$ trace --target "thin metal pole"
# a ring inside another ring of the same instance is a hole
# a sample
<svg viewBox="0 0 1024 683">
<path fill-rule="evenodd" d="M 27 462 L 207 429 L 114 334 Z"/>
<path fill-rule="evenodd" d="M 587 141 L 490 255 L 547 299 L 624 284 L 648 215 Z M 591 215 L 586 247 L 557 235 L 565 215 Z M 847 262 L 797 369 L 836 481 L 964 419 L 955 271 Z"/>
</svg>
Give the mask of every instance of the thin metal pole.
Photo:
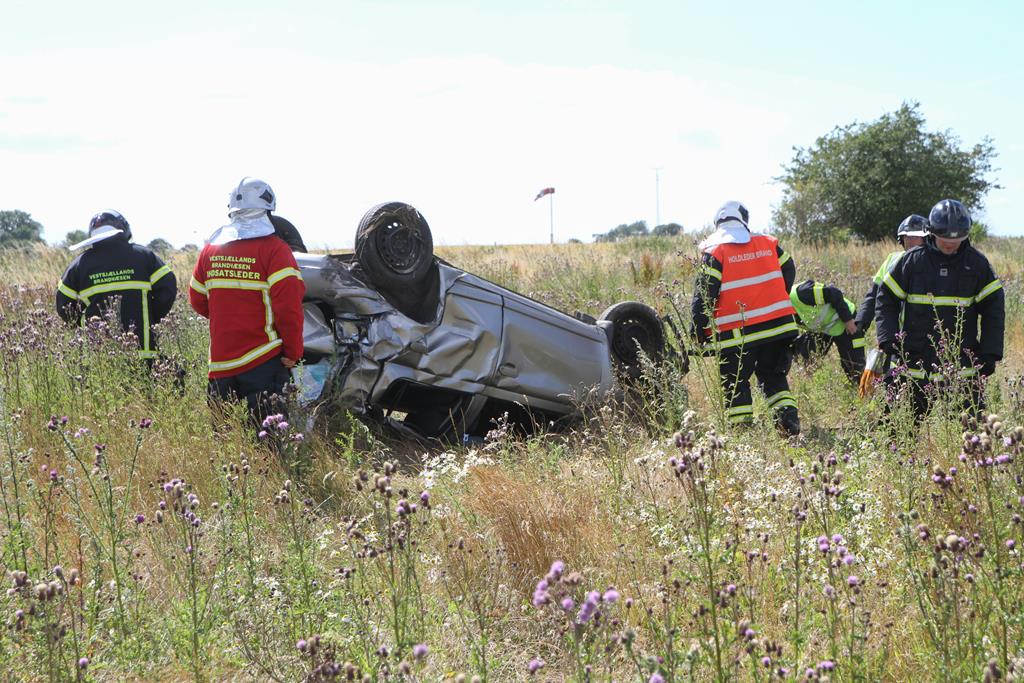
<svg viewBox="0 0 1024 683">
<path fill-rule="evenodd" d="M 658 167 L 654 169 L 656 181 L 656 216 L 655 227 L 661 225 L 660 216 L 660 171 L 663 167 Z"/>
<path fill-rule="evenodd" d="M 549 206 L 550 218 L 550 242 L 553 246 L 554 242 L 553 217 L 553 206 L 554 194 L 553 192 L 549 194 L 550 200 Z"/>
</svg>

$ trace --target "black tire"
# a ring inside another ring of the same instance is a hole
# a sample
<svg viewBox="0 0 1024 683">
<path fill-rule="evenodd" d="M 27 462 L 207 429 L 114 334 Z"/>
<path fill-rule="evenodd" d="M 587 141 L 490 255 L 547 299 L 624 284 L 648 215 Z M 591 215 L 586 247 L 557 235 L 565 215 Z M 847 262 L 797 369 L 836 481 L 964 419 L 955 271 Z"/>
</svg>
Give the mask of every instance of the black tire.
<svg viewBox="0 0 1024 683">
<path fill-rule="evenodd" d="M 434 262 L 432 236 L 429 226 L 421 214 L 413 206 L 400 202 L 389 202 L 372 207 L 362 218 L 358 227 L 355 242 L 356 259 L 372 284 L 381 290 L 395 292 L 422 284 Z"/>
<path fill-rule="evenodd" d="M 649 306 L 639 302 L 628 301 L 614 304 L 603 312 L 599 320 L 612 322 L 610 345 L 611 354 L 621 374 L 631 379 L 639 379 L 642 372 L 640 357 L 640 350 L 653 361 L 660 361 L 665 351 L 665 336 L 662 322 L 657 312 Z"/>
</svg>

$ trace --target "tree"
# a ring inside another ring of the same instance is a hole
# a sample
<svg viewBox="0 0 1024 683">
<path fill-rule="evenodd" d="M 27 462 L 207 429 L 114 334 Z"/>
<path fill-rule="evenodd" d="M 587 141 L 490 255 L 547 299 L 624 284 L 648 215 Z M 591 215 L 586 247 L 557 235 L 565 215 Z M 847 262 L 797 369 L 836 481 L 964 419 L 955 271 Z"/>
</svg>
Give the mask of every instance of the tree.
<svg viewBox="0 0 1024 683">
<path fill-rule="evenodd" d="M 608 232 L 594 235 L 596 242 L 612 242 L 631 237 L 640 237 L 647 236 L 649 232 L 647 225 L 645 221 L 637 221 L 630 224 L 621 224 L 614 228 Z"/>
<path fill-rule="evenodd" d="M 664 224 L 656 226 L 650 234 L 654 236 L 676 236 L 683 233 L 683 228 L 680 224 L 672 222 L 673 223 Z"/>
<path fill-rule="evenodd" d="M 36 242 L 43 242 L 41 234 L 44 227 L 32 218 L 29 213 L 18 210 L 0 211 L 0 247 L 14 246 L 20 244 Z"/>
<path fill-rule="evenodd" d="M 88 232 L 80 229 L 76 229 L 68 232 L 61 246 L 67 247 L 80 242 L 88 238 Z"/>
<path fill-rule="evenodd" d="M 188 244 L 183 245 L 181 249 L 182 253 L 196 253 L 200 250 L 197 245 L 190 243 L 186 243 Z"/>
<path fill-rule="evenodd" d="M 869 123 L 853 123 L 834 129 L 807 148 L 796 148 L 793 159 L 776 180 L 784 185 L 783 201 L 774 214 L 775 226 L 783 233 L 814 241 L 843 237 L 849 233 L 867 239 L 891 239 L 899 223 L 911 212 L 926 215 L 932 205 L 942 198 L 957 198 L 974 211 L 981 210 L 986 192 L 1000 186 L 988 178 L 996 152 L 992 141 L 987 137 L 971 148 L 962 148 L 960 139 L 950 131 L 930 132 L 925 129 L 925 120 L 917 103 L 904 103 L 896 112 L 888 113 Z"/>
<path fill-rule="evenodd" d="M 163 238 L 155 238 L 146 246 L 153 251 L 161 255 L 167 254 L 173 251 L 174 249 L 173 245 Z"/>
</svg>

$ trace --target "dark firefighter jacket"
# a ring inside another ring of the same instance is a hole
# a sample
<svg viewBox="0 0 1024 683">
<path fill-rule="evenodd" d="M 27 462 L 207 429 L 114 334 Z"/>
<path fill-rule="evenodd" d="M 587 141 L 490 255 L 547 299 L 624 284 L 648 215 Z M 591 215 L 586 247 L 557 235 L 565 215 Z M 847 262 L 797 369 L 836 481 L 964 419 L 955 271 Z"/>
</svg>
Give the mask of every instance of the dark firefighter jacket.
<svg viewBox="0 0 1024 683">
<path fill-rule="evenodd" d="M 78 324 L 82 317 L 102 316 L 114 306 L 124 331 L 133 330 L 140 343 L 140 358 L 153 358 L 157 355 L 151 327 L 165 317 L 172 307 L 177 291 L 176 278 L 168 266 L 148 248 L 128 242 L 125 238 L 117 236 L 94 244 L 72 261 L 60 281 L 56 295 L 56 310 L 66 322 Z"/>
<path fill-rule="evenodd" d="M 939 361 L 938 342 L 943 338 L 953 340 L 960 348 L 960 364 L 967 369 L 977 362 L 992 363 L 1002 359 L 1004 330 L 1004 292 L 987 259 L 966 240 L 952 256 L 943 255 L 930 236 L 924 245 L 908 250 L 885 276 L 877 294 L 876 315 L 878 343 L 884 349 L 904 352 L 912 364 L 923 363 L 926 371 Z"/>
</svg>

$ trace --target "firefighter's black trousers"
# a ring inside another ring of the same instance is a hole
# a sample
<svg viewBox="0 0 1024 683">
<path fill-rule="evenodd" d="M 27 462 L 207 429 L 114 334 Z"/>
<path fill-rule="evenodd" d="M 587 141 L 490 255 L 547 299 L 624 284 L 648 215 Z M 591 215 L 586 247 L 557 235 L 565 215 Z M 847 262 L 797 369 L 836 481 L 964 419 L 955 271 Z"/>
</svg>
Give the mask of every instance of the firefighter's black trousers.
<svg viewBox="0 0 1024 683">
<path fill-rule="evenodd" d="M 724 393 L 728 420 L 731 424 L 751 422 L 753 418 L 753 404 L 750 382 L 752 375 L 756 375 L 760 387 L 772 412 L 777 414 L 787 408 L 796 411 L 796 399 L 790 391 L 787 375 L 792 359 L 790 348 L 792 337 L 779 341 L 767 341 L 752 347 L 742 346 L 723 349 L 720 356 L 719 365 L 720 377 Z"/>
</svg>

